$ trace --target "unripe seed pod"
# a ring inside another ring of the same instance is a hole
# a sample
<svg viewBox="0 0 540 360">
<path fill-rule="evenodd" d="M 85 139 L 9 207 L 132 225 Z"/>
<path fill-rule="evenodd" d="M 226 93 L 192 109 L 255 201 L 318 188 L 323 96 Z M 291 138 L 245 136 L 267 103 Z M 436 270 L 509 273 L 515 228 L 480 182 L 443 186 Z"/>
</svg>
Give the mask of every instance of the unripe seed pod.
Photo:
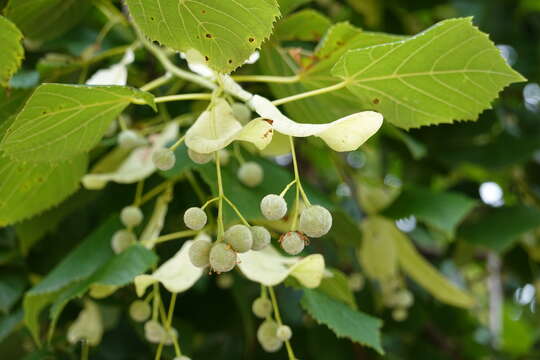
<svg viewBox="0 0 540 360">
<path fill-rule="evenodd" d="M 145 337 L 149 342 L 154 343 L 160 343 L 166 336 L 166 332 L 164 328 L 162 327 L 160 323 L 154 320 L 150 320 L 145 323 L 144 328 L 145 333 Z"/>
<path fill-rule="evenodd" d="M 365 283 L 365 281 L 364 276 L 360 273 L 353 273 L 349 275 L 348 282 L 349 288 L 353 291 L 360 291 L 363 287 Z"/>
<path fill-rule="evenodd" d="M 237 256 L 235 252 L 231 248 L 229 245 L 222 243 L 216 243 L 210 251 L 209 262 L 211 267 L 215 272 L 220 273 L 227 272 L 231 270 L 235 267 L 237 260 Z"/>
<path fill-rule="evenodd" d="M 173 151 L 167 148 L 163 148 L 155 151 L 152 156 L 152 160 L 157 169 L 164 171 L 169 170 L 174 167 L 176 160 L 175 155 Z"/>
<path fill-rule="evenodd" d="M 299 225 L 299 230 L 306 234 L 306 235 L 310 237 L 317 238 L 326 235 L 329 231 L 332 225 L 332 217 L 329 211 L 325 208 L 319 205 L 315 205 L 307 208 L 303 210 L 300 216 Z"/>
<path fill-rule="evenodd" d="M 128 206 L 124 208 L 123 208 L 120 215 L 121 220 L 123 224 L 127 227 L 134 227 L 139 225 L 142 221 L 144 217 L 143 213 L 142 212 L 139 207 L 133 206 Z"/>
<path fill-rule="evenodd" d="M 271 301 L 267 298 L 262 297 L 258 297 L 252 304 L 252 311 L 254 315 L 260 318 L 265 318 L 271 315 L 272 311 L 273 310 Z"/>
<path fill-rule="evenodd" d="M 239 253 L 248 252 L 251 248 L 253 243 L 253 239 L 252 234 L 249 227 L 244 225 L 238 224 L 229 228 L 224 234 L 224 240 L 231 246 L 233 250 Z"/>
<path fill-rule="evenodd" d="M 190 159 L 194 162 L 198 164 L 205 164 L 211 161 L 213 157 L 213 153 L 207 154 L 198 153 L 190 149 L 188 149 L 188 155 Z"/>
<path fill-rule="evenodd" d="M 413 296 L 411 292 L 405 289 L 403 289 L 394 294 L 393 299 L 394 304 L 399 307 L 406 308 L 411 307 L 414 301 L 414 300 Z"/>
<path fill-rule="evenodd" d="M 113 236 L 111 242 L 111 246 L 114 252 L 117 254 L 121 253 L 123 251 L 133 243 L 136 242 L 136 238 L 134 234 L 126 229 L 122 229 L 117 231 Z"/>
<path fill-rule="evenodd" d="M 143 322 L 145 321 L 150 317 L 151 313 L 151 308 L 149 304 L 141 300 L 135 300 L 135 301 L 131 303 L 129 310 L 130 317 L 135 321 L 139 322 Z"/>
<path fill-rule="evenodd" d="M 185 211 L 184 216 L 184 222 L 187 227 L 192 230 L 200 230 L 206 225 L 207 221 L 207 216 L 205 212 L 201 208 L 197 207 L 191 207 Z"/>
<path fill-rule="evenodd" d="M 291 255 L 296 255 L 304 249 L 305 245 L 305 237 L 298 233 L 293 231 L 283 234 L 279 240 L 284 251 Z"/>
<path fill-rule="evenodd" d="M 284 198 L 278 195 L 274 194 L 267 194 L 261 201 L 260 206 L 261 212 L 266 219 L 273 221 L 278 220 L 283 218 L 287 212 L 287 204 Z"/>
<path fill-rule="evenodd" d="M 290 327 L 286 325 L 282 325 L 277 328 L 276 336 L 282 341 L 287 341 L 291 339 L 292 335 L 292 331 Z"/>
<path fill-rule="evenodd" d="M 193 265 L 197 267 L 206 267 L 209 263 L 209 256 L 212 245 L 210 241 L 202 240 L 204 239 L 194 240 L 189 249 L 189 257 Z"/>
<path fill-rule="evenodd" d="M 277 330 L 278 326 L 277 323 L 272 320 L 265 320 L 259 327 L 257 333 L 257 338 L 263 349 L 268 352 L 276 352 L 282 347 L 283 343 L 277 336 Z"/>
<path fill-rule="evenodd" d="M 251 110 L 245 105 L 241 103 L 233 103 L 231 106 L 234 117 L 241 123 L 244 125 L 251 120 Z"/>
<path fill-rule="evenodd" d="M 396 321 L 400 322 L 405 320 L 407 318 L 408 314 L 407 310 L 403 308 L 397 308 L 392 311 L 392 318 Z"/>
<path fill-rule="evenodd" d="M 261 183 L 263 179 L 264 175 L 263 169 L 258 163 L 254 162 L 247 162 L 242 164 L 238 170 L 237 175 L 240 181 L 245 185 L 249 187 L 255 187 Z"/>
<path fill-rule="evenodd" d="M 118 142 L 121 147 L 126 148 L 133 148 L 139 146 L 140 146 L 146 143 L 145 139 L 133 130 L 124 130 L 119 134 L 118 138 Z"/>
<path fill-rule="evenodd" d="M 260 226 L 254 226 L 250 228 L 250 229 L 253 239 L 253 243 L 251 249 L 254 250 L 261 250 L 263 249 L 270 244 L 271 240 L 271 236 L 269 231 L 264 227 Z"/>
</svg>

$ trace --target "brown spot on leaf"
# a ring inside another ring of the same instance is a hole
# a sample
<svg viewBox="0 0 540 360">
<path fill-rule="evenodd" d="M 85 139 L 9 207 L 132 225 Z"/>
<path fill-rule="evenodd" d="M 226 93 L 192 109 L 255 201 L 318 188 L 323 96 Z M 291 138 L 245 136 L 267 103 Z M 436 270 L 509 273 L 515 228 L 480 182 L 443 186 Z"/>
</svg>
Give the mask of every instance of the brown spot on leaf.
<svg viewBox="0 0 540 360">
<path fill-rule="evenodd" d="M 205 35 L 207 39 L 208 37 L 209 39 L 212 38 L 212 34 L 208 33 Z"/>
<path fill-rule="evenodd" d="M 208 62 L 209 61 L 209 57 L 207 56 L 205 56 L 205 60 Z"/>
<path fill-rule="evenodd" d="M 380 103 L 380 100 L 378 98 L 374 98 L 372 101 L 374 105 L 375 104 L 376 105 Z"/>
<path fill-rule="evenodd" d="M 252 37 L 251 37 L 247 39 L 249 40 L 248 41 L 252 43 L 253 42 L 256 40 Z"/>
<path fill-rule="evenodd" d="M 270 124 L 271 126 L 273 124 L 273 120 L 265 118 L 263 120 Z"/>
</svg>

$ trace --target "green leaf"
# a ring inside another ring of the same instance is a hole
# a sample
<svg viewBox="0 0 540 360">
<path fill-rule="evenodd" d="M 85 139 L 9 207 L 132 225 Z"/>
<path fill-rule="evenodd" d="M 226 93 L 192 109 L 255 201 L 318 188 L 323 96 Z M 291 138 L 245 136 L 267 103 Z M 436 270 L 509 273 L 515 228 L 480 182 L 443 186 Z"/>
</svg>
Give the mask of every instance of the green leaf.
<svg viewBox="0 0 540 360">
<path fill-rule="evenodd" d="M 99 193 L 95 191 L 79 191 L 62 203 L 57 207 L 48 210 L 36 216 L 15 225 L 15 229 L 17 236 L 21 253 L 25 257 L 31 248 L 42 238 L 47 234 L 58 228 L 61 223 L 70 213 L 96 199 Z"/>
<path fill-rule="evenodd" d="M 22 295 L 27 283 L 25 277 L 21 274 L 5 273 L 0 276 L 0 313 L 8 313 L 11 309 L 14 304 L 19 300 Z"/>
<path fill-rule="evenodd" d="M 22 46 L 22 35 L 18 28 L 14 24 L 4 17 L 0 15 L 0 54 L 2 54 L 0 57 L 0 86 L 8 87 L 7 86 L 11 77 L 17 70 L 20 66 L 24 55 L 24 50 Z"/>
<path fill-rule="evenodd" d="M 297 8 L 307 3 L 311 2 L 311 0 L 278 0 L 279 8 L 282 14 L 285 15 L 291 12 Z"/>
<path fill-rule="evenodd" d="M 427 188 L 415 187 L 410 187 L 405 189 L 395 201 L 387 208 L 383 211 L 383 215 L 396 219 L 407 217 L 413 215 L 419 220 L 424 222 L 442 232 L 449 238 L 453 238 L 456 228 L 469 212 L 476 206 L 477 202 L 469 198 L 462 194 L 454 192 L 438 192 Z"/>
<path fill-rule="evenodd" d="M 333 223 L 331 232 L 330 234 L 337 244 L 344 247 L 349 246 L 357 247 L 360 243 L 362 236 L 357 222 L 349 215 L 340 209 L 335 209 L 337 210 L 332 212 Z"/>
<path fill-rule="evenodd" d="M 130 247 L 121 253 L 115 256 L 102 266 L 91 276 L 83 281 L 77 282 L 69 286 L 59 293 L 50 310 L 50 315 L 52 323 L 49 334 L 52 335 L 56 323 L 63 309 L 68 302 L 73 299 L 84 295 L 89 290 L 91 285 L 102 285 L 118 287 L 124 286 L 132 282 L 135 277 L 147 271 L 151 266 L 156 264 L 158 259 L 156 255 L 150 250 L 139 244 L 137 244 Z"/>
<path fill-rule="evenodd" d="M 4 316 L 0 316 L 0 343 L 8 336 L 14 331 L 21 322 L 23 318 L 23 312 L 21 308 L 14 312 Z"/>
<path fill-rule="evenodd" d="M 369 277 L 383 281 L 395 278 L 398 268 L 398 254 L 396 245 L 394 239 L 394 224 L 390 221 L 382 217 L 373 215 L 366 218 L 362 223 L 362 246 L 358 250 L 358 258 L 365 272 Z"/>
<path fill-rule="evenodd" d="M 224 1 L 207 0 L 191 1 L 165 0 L 126 0 L 134 21 L 149 38 L 179 51 L 187 52 L 194 49 L 203 57 L 210 68 L 222 73 L 229 73 L 242 64 L 261 44 L 271 33 L 274 22 L 280 13 L 275 0 L 258 0 Z"/>
<path fill-rule="evenodd" d="M 359 311 L 355 311 L 345 304 L 315 290 L 304 290 L 304 294 L 301 301 L 301 305 L 311 316 L 316 321 L 327 326 L 339 337 L 345 337 L 355 342 L 375 349 L 378 353 L 383 354 L 384 352 L 381 346 L 380 335 L 380 328 L 382 325 L 382 321 Z"/>
<path fill-rule="evenodd" d="M 4 11 L 5 15 L 18 26 L 26 37 L 38 40 L 47 40 L 55 38 L 70 29 L 84 18 L 91 6 L 91 2 L 87 0 L 10 0 Z"/>
<path fill-rule="evenodd" d="M 0 153 L 0 175 L 3 180 L 0 184 L 0 226 L 12 224 L 35 215 L 59 203 L 78 189 L 80 178 L 85 174 L 89 157 L 85 154 L 79 155 L 72 159 L 57 163 L 37 163 L 17 162 Z"/>
<path fill-rule="evenodd" d="M 393 230 L 393 237 L 397 247 L 400 266 L 409 276 L 428 291 L 436 298 L 441 301 L 454 306 L 466 308 L 470 308 L 474 305 L 475 301 L 468 293 L 460 289 L 450 282 L 442 275 L 428 262 L 418 253 L 410 239 L 401 232 L 389 221 L 388 226 Z"/>
<path fill-rule="evenodd" d="M 431 124 L 450 123 L 456 120 L 475 120 L 480 113 L 491 106 L 490 104 L 504 87 L 514 82 L 525 81 L 523 77 L 509 66 L 486 34 L 474 27 L 470 18 L 444 20 L 412 38 L 388 44 L 350 51 L 344 55 L 332 70 L 333 75 L 340 77 L 345 81 L 349 90 L 360 98 L 363 103 L 372 103 L 371 108 L 382 113 L 387 120 L 400 127 L 407 129 Z"/>
<path fill-rule="evenodd" d="M 11 89 L 7 90 L 0 87 L 0 144 L 5 133 L 15 118 L 16 113 L 20 110 L 30 93 L 28 90 Z"/>
<path fill-rule="evenodd" d="M 427 154 L 427 150 L 426 146 L 407 133 L 394 126 L 387 124 L 383 124 L 383 130 L 386 135 L 402 142 L 408 149 L 415 160 L 418 160 L 422 158 Z"/>
<path fill-rule="evenodd" d="M 91 234 L 59 264 L 39 283 L 26 293 L 24 300 L 25 322 L 36 341 L 39 342 L 38 332 L 39 328 L 38 318 L 44 307 L 53 302 L 61 291 L 73 283 L 83 281 L 88 278 L 106 263 L 114 256 L 110 243 L 114 232 L 122 227 L 122 226 L 117 216 L 110 218 Z"/>
<path fill-rule="evenodd" d="M 404 37 L 389 34 L 365 32 L 347 23 L 339 23 L 329 28 L 321 40 L 312 56 L 302 59 L 300 64 L 290 57 L 286 48 L 282 47 L 275 41 L 266 45 L 261 53 L 260 65 L 265 73 L 269 75 L 285 76 L 300 75 L 300 82 L 289 84 L 269 84 L 274 95 L 279 98 L 317 89 L 339 83 L 341 79 L 332 75 L 331 70 L 340 57 L 349 50 L 391 42 L 402 39 Z M 366 105 L 359 102 L 357 97 L 352 94 L 346 88 L 330 93 L 293 102 L 284 106 L 291 117 L 300 122 L 327 123 L 355 112 L 366 110 Z M 282 22 L 276 26 L 276 32 L 279 34 Z"/>
<path fill-rule="evenodd" d="M 0 148 L 11 157 L 23 161 L 60 161 L 88 151 L 100 140 L 111 122 L 115 118 L 131 103 L 146 104 L 155 107 L 153 96 L 149 93 L 123 86 L 89 86 L 54 84 L 43 84 L 36 89 L 7 131 Z"/>
<path fill-rule="evenodd" d="M 357 307 L 354 295 L 351 290 L 349 286 L 348 278 L 344 273 L 337 269 L 331 268 L 330 269 L 326 268 L 332 273 L 332 277 L 323 277 L 321 284 L 317 287 L 317 291 L 325 294 L 348 305 L 353 309 L 357 310 Z"/>
<path fill-rule="evenodd" d="M 520 316 L 524 310 L 515 304 L 505 303 L 503 309 L 503 324 L 501 340 L 501 349 L 517 357 L 522 356 L 526 357 L 531 354 L 532 347 L 534 346 L 536 339 L 535 333 L 537 332 L 537 327 L 534 325 L 527 322 L 527 317 Z"/>
<path fill-rule="evenodd" d="M 276 30 L 273 36 L 281 41 L 288 41 L 295 40 L 308 41 L 319 40 L 331 25 L 331 20 L 319 12 L 311 9 L 306 9 L 293 14 L 282 20 L 276 28 Z"/>
<path fill-rule="evenodd" d="M 459 237 L 467 241 L 477 245 L 481 245 L 499 252 L 507 250 L 518 240 L 521 235 L 540 227 L 540 209 L 521 205 L 509 206 L 491 209 L 469 224 L 464 225 L 458 233 Z"/>
</svg>

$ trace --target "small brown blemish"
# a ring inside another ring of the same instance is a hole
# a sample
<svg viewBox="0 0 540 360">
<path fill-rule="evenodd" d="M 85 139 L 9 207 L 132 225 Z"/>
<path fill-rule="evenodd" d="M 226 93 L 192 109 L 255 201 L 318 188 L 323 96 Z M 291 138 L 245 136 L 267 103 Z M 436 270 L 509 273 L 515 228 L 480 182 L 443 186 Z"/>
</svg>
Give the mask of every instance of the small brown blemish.
<svg viewBox="0 0 540 360">
<path fill-rule="evenodd" d="M 263 138 L 265 138 L 272 134 L 273 133 L 273 129 L 270 129 L 263 134 Z"/>
<path fill-rule="evenodd" d="M 271 125 L 273 124 L 273 120 L 269 119 L 265 119 L 267 118 L 263 119 L 265 121 Z"/>
<path fill-rule="evenodd" d="M 154 21 L 154 17 L 150 17 L 150 20 L 153 21 Z"/>
<path fill-rule="evenodd" d="M 205 56 L 205 60 L 208 62 L 209 61 L 209 57 L 207 56 Z"/>
<path fill-rule="evenodd" d="M 376 105 L 380 103 L 380 100 L 378 98 L 374 98 L 372 101 L 374 105 L 375 104 Z"/>
<path fill-rule="evenodd" d="M 201 10 L 202 15 L 203 14 L 206 14 L 206 10 L 202 9 L 204 10 Z"/>
<path fill-rule="evenodd" d="M 251 37 L 247 40 L 250 42 L 254 42 L 256 40 L 252 37 Z"/>
<path fill-rule="evenodd" d="M 228 62 L 230 64 L 232 64 L 233 60 L 232 62 L 232 59 L 229 59 Z"/>
<path fill-rule="evenodd" d="M 340 46 L 344 45 L 344 42 L 342 41 L 338 41 L 337 40 L 336 45 Z"/>
<path fill-rule="evenodd" d="M 207 39 L 208 37 L 209 39 L 212 38 L 212 34 L 208 33 L 205 35 Z"/>
</svg>

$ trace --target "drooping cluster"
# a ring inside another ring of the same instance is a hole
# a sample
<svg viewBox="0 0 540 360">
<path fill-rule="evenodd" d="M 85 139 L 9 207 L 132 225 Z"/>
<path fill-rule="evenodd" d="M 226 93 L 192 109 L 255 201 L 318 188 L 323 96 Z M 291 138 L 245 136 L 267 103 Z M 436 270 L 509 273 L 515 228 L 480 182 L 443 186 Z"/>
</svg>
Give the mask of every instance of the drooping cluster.
<svg viewBox="0 0 540 360">
<path fill-rule="evenodd" d="M 189 257 L 194 266 L 199 267 L 204 267 L 208 266 L 217 273 L 223 273 L 231 270 L 237 265 L 237 254 L 253 250 L 256 251 L 264 249 L 271 242 L 271 236 L 268 230 L 261 226 L 249 226 L 241 224 L 237 224 L 232 226 L 225 231 L 221 239 L 212 244 L 212 238 L 204 233 L 200 233 L 195 239 L 189 250 Z M 184 215 L 184 221 L 187 227 L 194 230 L 201 230 L 206 224 L 206 213 L 200 208 L 194 208 L 187 209 Z"/>
<path fill-rule="evenodd" d="M 414 302 L 414 297 L 411 291 L 404 287 L 404 285 L 400 279 L 393 279 L 381 283 L 383 296 L 384 305 L 392 309 L 392 318 L 396 321 L 404 321 L 408 316 L 408 311 Z"/>
<path fill-rule="evenodd" d="M 300 253 L 309 242 L 308 237 L 317 238 L 326 235 L 330 230 L 332 226 L 332 217 L 330 212 L 325 208 L 319 205 L 310 205 L 301 211 L 298 223 L 298 230 L 294 229 L 281 235 L 279 242 L 283 250 L 289 254 L 296 255 Z M 261 201 L 260 206 L 261 212 L 266 219 L 273 221 L 282 220 L 287 213 L 288 207 L 286 202 L 282 195 L 268 194 Z M 293 219 L 293 224 L 296 224 L 296 219 Z M 296 216 L 296 212 L 293 216 Z"/>
<path fill-rule="evenodd" d="M 262 348 L 268 352 L 276 352 L 280 350 L 284 342 L 290 340 L 292 336 L 292 331 L 290 327 L 283 324 L 279 325 L 272 317 L 273 310 L 273 306 L 270 300 L 265 296 L 260 296 L 252 304 L 252 311 L 255 316 L 264 320 L 259 326 L 257 333 L 257 338 Z"/>
<path fill-rule="evenodd" d="M 122 252 L 131 245 L 137 241 L 137 238 L 133 232 L 133 228 L 138 226 L 143 222 L 144 216 L 140 208 L 136 206 L 128 206 L 122 209 L 120 216 L 121 221 L 125 228 L 115 232 L 111 240 L 111 246 L 114 252 L 117 254 Z"/>
</svg>

